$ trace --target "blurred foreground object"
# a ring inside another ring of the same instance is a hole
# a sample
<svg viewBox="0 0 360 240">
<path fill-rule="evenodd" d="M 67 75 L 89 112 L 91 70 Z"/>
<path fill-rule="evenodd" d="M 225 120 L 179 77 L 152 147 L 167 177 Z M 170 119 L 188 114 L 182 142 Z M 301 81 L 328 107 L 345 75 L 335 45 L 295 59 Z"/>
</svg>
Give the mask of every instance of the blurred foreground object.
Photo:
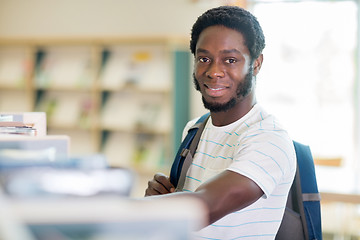
<svg viewBox="0 0 360 240">
<path fill-rule="evenodd" d="M 30 200 L 17 200 L 1 199 L 0 210 L 2 213 L 0 217 L 0 238 L 3 240 L 47 240 L 51 239 L 62 240 L 77 239 L 88 240 L 92 239 L 111 240 L 115 239 L 158 240 L 190 240 L 192 231 L 205 221 L 205 211 L 203 205 L 194 199 L 167 199 L 147 201 L 129 200 L 122 198 L 106 196 L 108 197 L 82 198 L 70 198 L 59 200 L 52 199 Z"/>
</svg>

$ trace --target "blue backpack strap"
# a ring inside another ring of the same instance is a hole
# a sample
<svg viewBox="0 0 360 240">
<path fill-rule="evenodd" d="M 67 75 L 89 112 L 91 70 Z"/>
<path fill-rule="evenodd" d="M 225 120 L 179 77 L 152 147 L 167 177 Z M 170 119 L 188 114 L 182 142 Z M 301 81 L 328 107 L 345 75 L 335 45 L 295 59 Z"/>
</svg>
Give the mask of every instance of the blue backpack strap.
<svg viewBox="0 0 360 240">
<path fill-rule="evenodd" d="M 207 114 L 202 115 L 194 125 L 189 129 L 187 134 L 185 138 L 182 142 L 174 159 L 174 161 L 171 168 L 170 175 L 170 180 L 172 184 L 176 187 L 181 174 L 181 172 L 185 157 L 184 157 L 182 153 L 183 153 L 185 149 L 189 149 L 191 143 L 199 128 L 199 125 L 205 121 L 208 117 L 210 113 L 205 113 Z"/>
<path fill-rule="evenodd" d="M 318 189 L 317 183 L 314 163 L 311 152 L 309 146 L 304 145 L 294 141 L 294 145 L 298 161 L 298 166 L 300 177 L 302 196 L 306 220 L 309 239 L 314 240 L 322 240 L 321 214 L 320 201 L 320 195 Z"/>
</svg>

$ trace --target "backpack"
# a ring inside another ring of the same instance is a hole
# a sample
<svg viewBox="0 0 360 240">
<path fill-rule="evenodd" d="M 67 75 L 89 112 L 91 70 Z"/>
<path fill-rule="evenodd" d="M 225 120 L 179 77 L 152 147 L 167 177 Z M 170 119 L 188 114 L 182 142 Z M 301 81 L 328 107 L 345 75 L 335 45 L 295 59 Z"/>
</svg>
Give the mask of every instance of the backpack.
<svg viewBox="0 0 360 240">
<path fill-rule="evenodd" d="M 317 185 L 314 163 L 309 146 L 293 141 L 297 159 L 297 168 L 294 180 L 290 189 L 286 206 L 283 219 L 277 234 L 274 240 L 322 240 L 321 214 L 320 203 L 320 196 Z M 178 191 L 182 189 L 185 179 L 186 172 L 190 165 L 202 132 L 208 118 L 210 114 L 208 113 L 200 117 L 198 121 L 188 131 L 187 135 L 182 142 L 178 150 L 171 168 L 170 177 L 171 183 L 176 187 Z"/>
</svg>

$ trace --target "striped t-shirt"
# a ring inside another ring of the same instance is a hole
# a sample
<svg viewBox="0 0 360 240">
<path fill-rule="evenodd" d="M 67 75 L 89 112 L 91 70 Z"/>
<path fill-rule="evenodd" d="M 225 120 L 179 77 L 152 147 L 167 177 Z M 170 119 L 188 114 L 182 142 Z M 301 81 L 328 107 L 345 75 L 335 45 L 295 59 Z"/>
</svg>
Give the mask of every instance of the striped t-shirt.
<svg viewBox="0 0 360 240">
<path fill-rule="evenodd" d="M 212 177 L 227 169 L 243 175 L 253 180 L 263 190 L 264 195 L 251 205 L 239 211 L 229 214 L 211 225 L 195 233 L 195 239 L 274 239 L 283 215 L 289 190 L 293 180 L 296 169 L 296 156 L 292 141 L 287 133 L 273 116 L 266 113 L 260 105 L 256 104 L 247 114 L 237 121 L 226 126 L 219 127 L 213 126 L 210 117 L 203 132 L 191 166 L 188 170 L 183 191 L 194 192 L 200 185 Z M 184 130 L 184 135 L 195 122 L 197 118 L 188 123 Z"/>
</svg>

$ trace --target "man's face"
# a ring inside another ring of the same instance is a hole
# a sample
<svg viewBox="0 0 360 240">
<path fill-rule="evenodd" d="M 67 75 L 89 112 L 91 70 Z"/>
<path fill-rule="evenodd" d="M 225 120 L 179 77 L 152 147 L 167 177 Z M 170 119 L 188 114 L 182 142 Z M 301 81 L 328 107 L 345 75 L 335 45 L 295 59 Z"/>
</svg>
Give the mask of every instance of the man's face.
<svg viewBox="0 0 360 240">
<path fill-rule="evenodd" d="M 197 90 L 201 91 L 204 107 L 214 112 L 226 111 L 234 107 L 247 97 L 252 90 L 253 82 L 253 69 L 251 62 L 250 54 L 247 48 L 244 44 L 244 39 L 241 33 L 235 30 L 230 29 L 223 26 L 212 26 L 205 29 L 200 35 L 196 46 L 195 59 L 194 82 Z"/>
</svg>

